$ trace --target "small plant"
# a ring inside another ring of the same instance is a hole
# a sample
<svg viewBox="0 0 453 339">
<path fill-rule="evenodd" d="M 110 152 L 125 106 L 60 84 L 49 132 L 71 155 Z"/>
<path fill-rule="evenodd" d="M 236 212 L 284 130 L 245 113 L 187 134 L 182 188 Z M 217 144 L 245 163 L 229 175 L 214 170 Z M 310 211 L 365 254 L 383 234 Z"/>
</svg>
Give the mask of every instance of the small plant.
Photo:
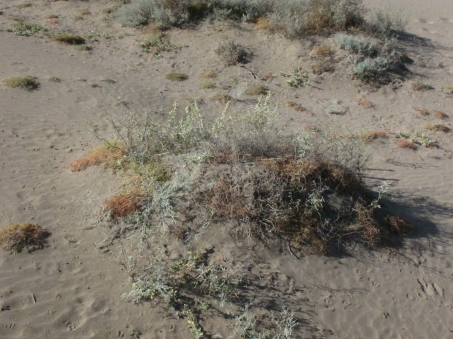
<svg viewBox="0 0 453 339">
<path fill-rule="evenodd" d="M 374 103 L 367 99 L 362 97 L 360 97 L 353 100 L 358 103 L 360 105 L 366 108 L 371 108 L 375 106 Z"/>
<path fill-rule="evenodd" d="M 451 132 L 451 128 L 442 124 L 430 123 L 428 123 L 425 127 L 427 130 L 439 132 L 449 133 Z"/>
<path fill-rule="evenodd" d="M 266 95 L 269 91 L 269 90 L 266 86 L 260 85 L 252 85 L 248 87 L 245 89 L 244 94 L 248 95 L 257 96 L 262 95 Z"/>
<path fill-rule="evenodd" d="M 223 103 L 226 103 L 232 101 L 233 99 L 230 95 L 226 94 L 218 93 L 211 97 L 211 100 Z"/>
<path fill-rule="evenodd" d="M 0 229 L 0 244 L 5 250 L 13 252 L 21 252 L 25 247 L 30 251 L 35 250 L 33 249 L 43 248 L 45 243 L 45 239 L 50 235 L 46 230 L 39 226 L 32 224 L 23 224 L 11 225 Z"/>
<path fill-rule="evenodd" d="M 39 32 L 43 30 L 42 26 L 36 24 L 28 25 L 21 22 L 19 22 L 19 23 L 15 25 L 13 29 L 7 29 L 8 32 L 12 32 L 16 35 L 21 36 L 32 36 Z"/>
<path fill-rule="evenodd" d="M 141 44 L 143 51 L 157 55 L 164 51 L 172 51 L 176 53 L 181 49 L 181 46 L 174 45 L 169 43 L 164 34 L 160 32 L 157 32 L 146 35 L 144 40 Z"/>
<path fill-rule="evenodd" d="M 293 69 L 293 72 L 289 74 L 281 72 L 280 74 L 281 76 L 289 78 L 286 82 L 289 86 L 294 87 L 303 87 L 310 84 L 310 80 L 307 72 L 303 72 L 301 68 L 297 67 Z"/>
<path fill-rule="evenodd" d="M 20 88 L 25 89 L 30 91 L 38 89 L 40 85 L 40 83 L 38 82 L 36 77 L 28 76 L 26 77 L 14 77 L 6 79 L 2 82 L 7 86 L 13 88 Z"/>
<path fill-rule="evenodd" d="M 439 119 L 444 120 L 448 118 L 448 115 L 445 113 L 441 111 L 437 110 L 433 110 L 434 116 Z"/>
<path fill-rule="evenodd" d="M 293 101 L 285 101 L 284 104 L 289 107 L 295 110 L 295 111 L 302 112 L 307 111 L 307 109 L 299 104 Z"/>
<path fill-rule="evenodd" d="M 204 82 L 200 83 L 200 88 L 203 89 L 214 89 L 215 87 L 215 83 L 211 82 Z"/>
<path fill-rule="evenodd" d="M 363 140 L 367 142 L 370 142 L 376 139 L 381 138 L 388 138 L 389 132 L 383 131 L 367 131 L 369 132 L 365 132 L 360 135 Z"/>
<path fill-rule="evenodd" d="M 402 138 L 407 140 L 413 143 L 413 144 L 420 145 L 424 147 L 437 147 L 437 141 L 430 139 L 426 134 L 416 131 L 409 133 L 405 133 L 401 132 L 396 135 L 397 138 Z"/>
<path fill-rule="evenodd" d="M 167 79 L 173 81 L 184 81 L 188 79 L 188 75 L 183 73 L 170 73 L 166 75 L 166 77 Z"/>
<path fill-rule="evenodd" d="M 242 46 L 233 42 L 232 40 L 228 42 L 224 42 L 219 44 L 219 46 L 215 49 L 215 53 L 221 57 L 224 61 L 227 66 L 232 66 L 241 63 L 247 63 L 250 56 L 250 53 L 246 51 L 246 49 Z"/>
<path fill-rule="evenodd" d="M 75 35 L 69 34 L 60 34 L 62 35 L 57 35 L 52 38 L 52 41 L 56 41 L 62 43 L 70 45 L 81 45 L 85 43 L 85 39 L 83 37 Z"/>
<path fill-rule="evenodd" d="M 442 86 L 441 91 L 444 93 L 448 95 L 453 95 L 453 86 L 445 86 L 447 87 L 443 87 Z"/>
<path fill-rule="evenodd" d="M 87 169 L 88 167 L 97 165 L 104 164 L 109 167 L 113 167 L 117 165 L 119 161 L 123 158 L 125 154 L 125 150 L 119 143 L 115 142 L 108 143 L 106 142 L 96 147 L 87 154 L 80 158 L 74 161 L 70 166 L 71 171 L 81 171 Z"/>
<path fill-rule="evenodd" d="M 93 48 L 90 46 L 82 44 L 83 45 L 75 45 L 74 48 L 76 51 L 91 51 Z"/>
<path fill-rule="evenodd" d="M 421 81 L 422 80 L 415 80 L 411 85 L 412 90 L 417 91 L 425 91 L 434 89 L 435 88 L 430 85 Z"/>
</svg>

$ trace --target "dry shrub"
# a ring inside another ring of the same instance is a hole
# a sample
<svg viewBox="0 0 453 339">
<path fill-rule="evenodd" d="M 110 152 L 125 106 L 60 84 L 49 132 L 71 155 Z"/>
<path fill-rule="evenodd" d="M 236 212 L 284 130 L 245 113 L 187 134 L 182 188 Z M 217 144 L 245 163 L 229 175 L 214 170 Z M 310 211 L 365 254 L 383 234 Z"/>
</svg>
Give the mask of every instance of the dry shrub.
<svg viewBox="0 0 453 339">
<path fill-rule="evenodd" d="M 429 110 L 420 108 L 413 108 L 423 116 L 426 116 L 430 114 Z"/>
<path fill-rule="evenodd" d="M 208 79 L 212 79 L 217 77 L 217 72 L 213 70 L 204 70 L 200 75 L 201 78 Z"/>
<path fill-rule="evenodd" d="M 88 167 L 103 164 L 107 166 L 113 166 L 117 164 L 119 160 L 123 158 L 125 154 L 125 149 L 119 145 L 114 143 L 110 144 L 105 143 L 96 147 L 86 155 L 74 161 L 70 166 L 70 170 L 74 172 L 77 171 L 81 171 L 87 169 Z"/>
<path fill-rule="evenodd" d="M 413 232 L 415 228 L 414 225 L 408 222 L 402 218 L 398 216 L 387 216 L 387 221 L 390 226 L 392 231 L 400 235 L 404 235 Z"/>
<path fill-rule="evenodd" d="M 261 30 L 269 30 L 271 27 L 270 19 L 266 17 L 261 17 L 257 19 L 255 23 L 255 28 Z"/>
<path fill-rule="evenodd" d="M 7 86 L 13 88 L 20 88 L 31 91 L 39 88 L 40 84 L 36 77 L 28 76 L 26 77 L 14 77 L 6 79 L 2 82 Z"/>
<path fill-rule="evenodd" d="M 415 80 L 411 85 L 412 90 L 417 91 L 421 91 L 432 90 L 433 88 L 432 86 L 419 80 Z"/>
<path fill-rule="evenodd" d="M 335 71 L 335 67 L 333 63 L 329 60 L 316 60 L 312 65 L 312 70 L 314 74 L 320 75 L 324 73 L 332 73 Z"/>
<path fill-rule="evenodd" d="M 433 110 L 434 116 L 439 119 L 444 120 L 448 118 L 448 115 L 445 113 L 441 111 L 437 110 Z"/>
<path fill-rule="evenodd" d="M 233 98 L 230 95 L 226 94 L 217 93 L 212 97 L 210 98 L 214 101 L 220 102 L 222 103 L 226 103 L 230 101 L 232 101 Z"/>
<path fill-rule="evenodd" d="M 70 45 L 80 45 L 85 43 L 85 39 L 79 36 L 73 35 L 59 35 L 52 38 L 52 41 L 56 41 L 62 43 Z"/>
<path fill-rule="evenodd" d="M 105 208 L 110 214 L 110 217 L 113 219 L 124 217 L 129 215 L 140 209 L 142 205 L 142 195 L 135 193 L 120 193 L 109 199 L 104 202 Z"/>
<path fill-rule="evenodd" d="M 0 245 L 2 245 L 5 250 L 13 252 L 21 252 L 24 248 L 28 248 L 29 251 L 40 248 L 43 248 L 45 243 L 45 239 L 50 235 L 47 231 L 39 226 L 26 223 L 28 224 L 23 224 L 11 225 L 4 228 L 0 229 Z"/>
<path fill-rule="evenodd" d="M 227 66 L 231 66 L 236 65 L 240 63 L 247 63 L 250 56 L 250 54 L 242 45 L 234 43 L 232 40 L 228 42 L 224 42 L 220 43 L 218 47 L 215 49 L 215 53 L 224 61 Z"/>
<path fill-rule="evenodd" d="M 358 103 L 360 105 L 366 108 L 371 108 L 375 106 L 374 103 L 367 99 L 363 97 L 360 97 L 353 100 Z"/>
<path fill-rule="evenodd" d="M 284 104 L 289 107 L 295 110 L 295 111 L 302 112 L 307 111 L 307 109 L 299 104 L 293 101 L 285 101 Z"/>
<path fill-rule="evenodd" d="M 333 52 L 332 51 L 330 47 L 325 45 L 317 45 L 312 49 L 312 53 L 317 56 L 327 57 L 328 56 L 332 55 Z"/>
<path fill-rule="evenodd" d="M 449 133 L 451 132 L 451 128 L 442 124 L 428 123 L 425 127 L 427 130 L 439 132 Z"/>
<path fill-rule="evenodd" d="M 362 139 L 367 142 L 370 142 L 376 139 L 381 138 L 388 138 L 388 136 L 389 132 L 383 131 L 370 131 L 362 134 L 361 135 Z"/>
<path fill-rule="evenodd" d="M 248 87 L 245 89 L 244 94 L 248 95 L 257 96 L 262 95 L 266 95 L 268 92 L 269 91 L 267 87 L 262 85 L 252 85 Z"/>
<path fill-rule="evenodd" d="M 417 148 L 414 142 L 408 140 L 400 139 L 396 141 L 396 145 L 401 148 L 406 148 L 414 150 Z"/>
</svg>

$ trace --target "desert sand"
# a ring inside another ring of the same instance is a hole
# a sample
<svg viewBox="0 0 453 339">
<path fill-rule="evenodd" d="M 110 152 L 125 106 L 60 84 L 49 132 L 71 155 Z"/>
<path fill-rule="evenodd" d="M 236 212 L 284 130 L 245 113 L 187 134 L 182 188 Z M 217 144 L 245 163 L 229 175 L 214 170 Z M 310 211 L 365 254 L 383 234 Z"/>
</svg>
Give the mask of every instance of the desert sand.
<svg viewBox="0 0 453 339">
<path fill-rule="evenodd" d="M 39 90 L 31 92 L 0 85 L 0 226 L 29 222 L 40 225 L 49 231 L 48 247 L 31 253 L 10 254 L 0 250 L 0 338 L 127 338 L 134 335 L 141 338 L 191 338 L 184 320 L 168 316 L 159 308 L 146 303 L 135 305 L 119 297 L 130 290 L 126 272 L 99 247 L 105 237 L 106 229 L 92 226 L 93 213 L 117 188 L 119 180 L 115 174 L 97 167 L 74 173 L 68 169 L 69 164 L 99 143 L 90 130 L 108 134 L 112 132 L 104 117 L 111 112 L 138 111 L 148 108 L 165 113 L 177 99 L 183 106 L 187 98 L 205 99 L 201 110 L 213 115 L 221 114 L 223 104 L 208 100 L 216 91 L 199 88 L 199 74 L 206 69 L 218 69 L 218 86 L 232 84 L 229 94 L 242 99 L 237 108 L 253 99 L 242 94 L 245 86 L 258 81 L 243 67 L 223 67 L 213 50 L 220 40 L 231 39 L 253 49 L 254 57 L 247 66 L 264 74 L 286 72 L 310 59 L 311 44 L 256 30 L 251 23 L 236 27 L 223 23 L 199 26 L 189 30 L 173 29 L 167 33 L 171 42 L 184 47 L 176 54 L 169 52 L 161 59 L 142 52 L 139 43 L 143 36 L 137 29 L 121 27 L 118 22 L 103 20 L 109 1 L 32 1 L 30 7 L 17 9 L 18 0 L 0 0 L 0 79 L 31 74 L 41 81 Z M 260 267 L 262 276 L 276 287 L 274 297 L 297 306 L 297 316 L 304 321 L 298 332 L 299 338 L 453 338 L 453 134 L 428 131 L 429 136 L 440 144 L 439 148 L 420 148 L 414 151 L 397 147 L 394 138 L 376 140 L 369 144 L 373 154 L 364 179 L 371 188 L 385 181 L 392 185 L 389 193 L 400 212 L 420 228 L 417 235 L 406 240 L 401 255 L 367 251 L 356 256 L 330 257 L 311 255 L 298 259 L 290 254 L 275 256 Z M 349 80 L 347 68 L 340 68 L 331 74 L 310 75 L 313 86 L 289 89 L 278 76 L 266 82 L 279 101 L 292 100 L 309 109 L 311 115 L 280 105 L 283 117 L 294 118 L 294 125 L 323 128 L 337 123 L 356 133 L 373 130 L 408 132 L 421 129 L 428 122 L 437 120 L 431 115 L 422 116 L 414 108 L 443 111 L 452 118 L 441 122 L 452 128 L 453 99 L 440 91 L 441 86 L 453 86 L 453 2 L 445 0 L 399 0 L 391 2 L 409 15 L 408 38 L 401 43 L 408 56 L 416 61 L 409 68 L 413 79 L 420 77 L 435 88 L 430 91 L 412 91 L 410 80 L 387 85 L 375 90 Z M 6 31 L 14 24 L 11 17 L 19 17 L 50 29 L 71 30 L 86 37 L 91 32 L 109 33 L 90 43 L 93 51 L 79 51 L 46 38 L 22 37 Z M 203 319 L 203 327 L 215 338 L 233 338 L 229 321 Z M 172 71 L 187 73 L 190 79 L 180 83 L 169 82 L 164 75 Z M 336 117 L 326 112 L 331 105 L 340 105 L 347 113 Z M 361 95 L 374 103 L 375 107 L 367 109 L 353 101 Z M 83 7 L 92 12 L 81 20 L 73 19 Z M 48 14 L 59 15 L 58 24 L 48 24 Z M 377 1 L 366 0 L 368 7 L 378 6 Z M 47 81 L 52 77 L 61 78 L 60 83 Z"/>
</svg>

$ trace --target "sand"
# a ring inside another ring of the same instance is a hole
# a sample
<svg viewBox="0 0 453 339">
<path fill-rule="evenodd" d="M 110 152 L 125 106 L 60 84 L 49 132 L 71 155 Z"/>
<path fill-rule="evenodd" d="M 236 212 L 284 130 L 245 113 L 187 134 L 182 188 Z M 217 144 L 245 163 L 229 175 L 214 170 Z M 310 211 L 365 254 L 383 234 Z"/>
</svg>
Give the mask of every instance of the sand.
<svg viewBox="0 0 453 339">
<path fill-rule="evenodd" d="M 204 99 L 202 110 L 216 116 L 222 112 L 222 105 L 208 99 L 217 92 L 225 92 L 244 101 L 235 104 L 238 109 L 255 98 L 242 95 L 246 86 L 258 82 L 246 68 L 222 66 L 213 50 L 221 39 L 231 39 L 253 49 L 254 59 L 246 66 L 263 74 L 271 73 L 277 76 L 266 83 L 280 101 L 291 100 L 309 109 L 313 113 L 297 112 L 281 104 L 282 115 L 302 127 L 346 126 L 353 132 L 376 130 L 399 132 L 422 130 L 427 122 L 436 121 L 451 127 L 453 117 L 452 98 L 441 92 L 440 87 L 453 85 L 453 3 L 449 1 L 398 0 L 394 2 L 409 14 L 408 39 L 401 44 L 415 63 L 408 67 L 413 74 L 434 87 L 433 91 L 413 92 L 410 81 L 392 84 L 375 91 L 350 80 L 346 69 L 338 69 L 334 74 L 310 75 L 313 86 L 295 89 L 286 87 L 279 72 L 288 72 L 300 63 L 310 63 L 310 45 L 253 29 L 252 24 L 234 28 L 218 22 L 216 31 L 207 25 L 184 31 L 175 29 L 168 33 L 171 43 L 183 46 L 178 54 L 168 53 L 161 59 L 142 52 L 138 44 L 142 38 L 141 33 L 105 20 L 101 9 L 111 6 L 107 1 L 80 2 L 76 1 L 33 1 L 31 7 L 19 9 L 14 6 L 21 1 L 0 1 L 0 79 L 18 75 L 34 75 L 42 82 L 40 89 L 32 92 L 0 86 L 0 226 L 28 222 L 43 226 L 51 233 L 47 248 L 38 251 L 13 255 L 0 250 L 0 338 L 119 338 L 142 332 L 140 338 L 190 338 L 185 321 L 174 318 L 147 304 L 135 305 L 119 297 L 130 290 L 126 272 L 99 246 L 106 237 L 106 229 L 91 227 L 93 217 L 102 202 L 117 190 L 119 179 L 112 173 L 95 167 L 79 173 L 69 171 L 68 165 L 99 142 L 91 132 L 92 128 L 106 135 L 112 132 L 104 117 L 111 113 L 149 109 L 165 113 L 177 99 L 183 104 L 192 98 Z M 425 132 L 439 142 L 440 148 L 420 148 L 416 151 L 398 148 L 393 137 L 370 142 L 373 153 L 366 175 L 366 183 L 374 188 L 386 180 L 391 186 L 390 194 L 400 212 L 416 223 L 420 230 L 418 236 L 407 240 L 401 255 L 365 251 L 356 256 L 334 257 L 308 256 L 298 259 L 290 255 L 274 256 L 261 268 L 260 274 L 278 287 L 276 296 L 297 307 L 297 314 L 304 322 L 299 334 L 304 338 L 453 338 L 453 187 L 452 134 Z M 90 31 L 107 32 L 115 37 L 90 43 L 94 51 L 81 52 L 44 38 L 20 37 L 5 31 L 13 25 L 12 16 L 62 30 L 70 28 L 85 35 Z M 204 319 L 202 324 L 214 338 L 234 338 L 228 325 L 232 320 Z M 220 73 L 216 90 L 199 89 L 200 75 L 204 69 L 216 69 Z M 422 116 L 414 108 L 443 111 L 451 118 L 440 122 L 432 115 Z M 164 75 L 172 71 L 188 73 L 189 80 L 182 83 L 169 82 Z M 361 95 L 376 105 L 368 110 L 353 101 Z M 335 117 L 327 112 L 332 105 L 341 105 L 347 114 Z M 81 8 L 89 8 L 91 13 L 82 20 L 74 20 Z M 45 17 L 50 14 L 59 15 L 59 24 L 50 25 Z M 61 78 L 59 83 L 48 81 L 51 76 Z M 376 1 L 367 0 L 368 6 L 376 6 Z M 221 91 L 223 85 L 233 87 Z"/>
</svg>

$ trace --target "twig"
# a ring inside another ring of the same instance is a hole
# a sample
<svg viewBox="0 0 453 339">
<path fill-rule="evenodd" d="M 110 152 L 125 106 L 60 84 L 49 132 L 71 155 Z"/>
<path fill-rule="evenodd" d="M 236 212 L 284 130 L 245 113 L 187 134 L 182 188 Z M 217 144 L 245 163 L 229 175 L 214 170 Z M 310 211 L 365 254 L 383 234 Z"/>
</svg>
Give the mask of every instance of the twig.
<svg viewBox="0 0 453 339">
<path fill-rule="evenodd" d="M 31 295 L 34 302 L 36 305 L 36 299 L 33 293 Z"/>
</svg>

